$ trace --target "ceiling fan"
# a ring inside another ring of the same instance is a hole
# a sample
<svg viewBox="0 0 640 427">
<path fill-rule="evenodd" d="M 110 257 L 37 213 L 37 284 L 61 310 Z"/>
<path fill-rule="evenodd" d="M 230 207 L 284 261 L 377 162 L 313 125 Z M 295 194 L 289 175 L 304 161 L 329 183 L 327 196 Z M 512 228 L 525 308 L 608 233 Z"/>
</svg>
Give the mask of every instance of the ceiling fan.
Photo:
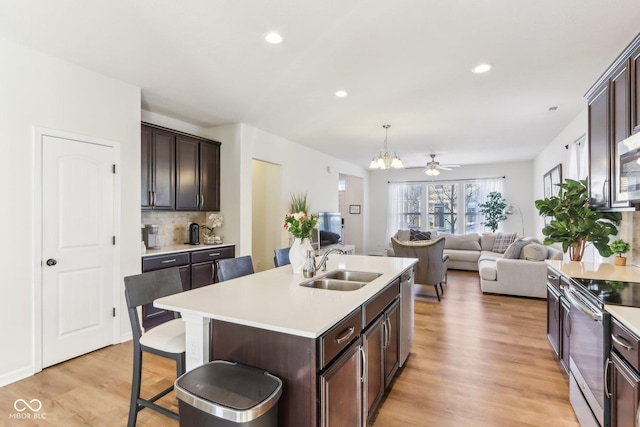
<svg viewBox="0 0 640 427">
<path fill-rule="evenodd" d="M 454 164 L 446 164 L 442 165 L 435 160 L 435 154 L 430 154 L 431 161 L 427 163 L 424 169 L 426 174 L 430 176 L 435 176 L 439 174 L 441 170 L 449 171 L 453 168 L 461 167 L 460 165 Z"/>
</svg>

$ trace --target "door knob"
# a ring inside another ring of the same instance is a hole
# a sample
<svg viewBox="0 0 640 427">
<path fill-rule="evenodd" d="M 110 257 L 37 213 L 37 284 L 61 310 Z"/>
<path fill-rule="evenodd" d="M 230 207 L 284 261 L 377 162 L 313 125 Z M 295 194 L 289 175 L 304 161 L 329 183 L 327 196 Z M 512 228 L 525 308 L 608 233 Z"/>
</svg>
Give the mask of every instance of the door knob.
<svg viewBox="0 0 640 427">
<path fill-rule="evenodd" d="M 48 259 L 46 262 L 47 266 L 55 266 L 57 263 L 58 262 L 54 259 Z"/>
</svg>

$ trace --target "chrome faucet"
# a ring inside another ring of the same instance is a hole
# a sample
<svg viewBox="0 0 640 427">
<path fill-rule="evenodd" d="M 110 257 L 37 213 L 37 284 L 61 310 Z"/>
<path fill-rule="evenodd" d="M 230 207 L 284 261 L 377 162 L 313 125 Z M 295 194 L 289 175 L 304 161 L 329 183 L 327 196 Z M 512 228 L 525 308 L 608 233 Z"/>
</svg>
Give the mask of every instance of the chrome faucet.
<svg viewBox="0 0 640 427">
<path fill-rule="evenodd" d="M 339 248 L 331 248 L 325 252 L 322 256 L 317 266 L 316 271 L 326 271 L 326 264 L 328 257 L 329 253 L 334 253 L 345 254 L 345 251 Z"/>
</svg>

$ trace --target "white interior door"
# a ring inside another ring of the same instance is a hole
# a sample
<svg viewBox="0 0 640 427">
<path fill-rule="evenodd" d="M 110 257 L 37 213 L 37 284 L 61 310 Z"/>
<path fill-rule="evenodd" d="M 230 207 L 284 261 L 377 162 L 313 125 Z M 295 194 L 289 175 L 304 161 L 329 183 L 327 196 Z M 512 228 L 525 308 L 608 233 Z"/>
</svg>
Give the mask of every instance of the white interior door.
<svg viewBox="0 0 640 427">
<path fill-rule="evenodd" d="M 43 368 L 111 344 L 113 337 L 113 276 L 115 248 L 114 243 L 114 147 L 44 135 L 42 141 L 42 353 Z"/>
</svg>

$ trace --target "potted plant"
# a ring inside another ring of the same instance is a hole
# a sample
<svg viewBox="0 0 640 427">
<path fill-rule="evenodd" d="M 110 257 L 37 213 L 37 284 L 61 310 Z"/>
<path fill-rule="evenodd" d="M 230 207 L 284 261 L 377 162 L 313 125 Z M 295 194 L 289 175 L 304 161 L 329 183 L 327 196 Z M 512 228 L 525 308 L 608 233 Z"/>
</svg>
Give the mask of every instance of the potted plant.
<svg viewBox="0 0 640 427">
<path fill-rule="evenodd" d="M 610 244 L 610 249 L 612 253 L 619 254 L 615 258 L 615 265 L 620 266 L 626 266 L 626 257 L 621 256 L 630 251 L 631 247 L 628 243 L 621 239 L 618 239 Z"/>
<path fill-rule="evenodd" d="M 618 234 L 617 228 L 621 220 L 621 214 L 617 212 L 602 212 L 593 210 L 589 207 L 588 188 L 588 180 L 577 180 L 567 179 L 562 183 L 556 185 L 560 188 L 559 195 L 535 201 L 535 205 L 541 215 L 552 218 L 550 224 L 544 227 L 542 232 L 545 237 L 544 244 L 561 243 L 564 253 L 568 251 L 571 261 L 580 261 L 584 254 L 585 247 L 588 242 L 592 243 L 602 257 L 609 257 L 612 253 L 609 244 L 609 236 Z"/>
<path fill-rule="evenodd" d="M 480 213 L 484 215 L 485 220 L 484 225 L 489 228 L 494 232 L 498 229 L 500 222 L 506 220 L 507 218 L 504 212 L 506 206 L 506 202 L 500 192 L 490 192 L 487 196 L 487 201 L 479 205 Z"/>
</svg>

